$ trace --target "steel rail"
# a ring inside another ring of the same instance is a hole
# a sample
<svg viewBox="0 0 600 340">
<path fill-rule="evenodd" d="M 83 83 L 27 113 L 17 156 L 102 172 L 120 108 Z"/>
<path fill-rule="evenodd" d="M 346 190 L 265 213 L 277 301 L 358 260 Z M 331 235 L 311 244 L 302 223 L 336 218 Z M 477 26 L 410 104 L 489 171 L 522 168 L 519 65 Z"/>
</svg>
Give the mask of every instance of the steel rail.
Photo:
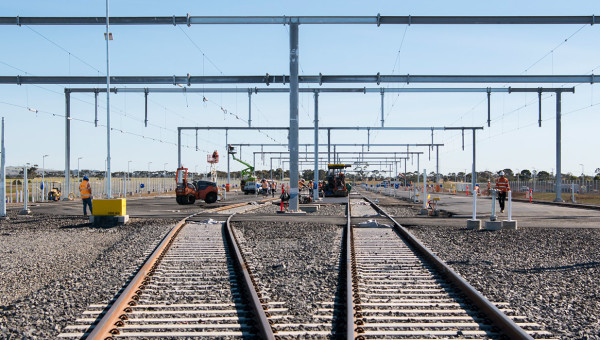
<svg viewBox="0 0 600 340">
<path fill-rule="evenodd" d="M 384 75 L 377 74 L 372 75 L 298 75 L 298 83 L 305 83 L 320 84 L 327 83 L 384 83 L 508 83 L 593 83 L 598 82 L 598 75 L 487 75 Z M 110 83 L 114 85 L 133 84 L 168 84 L 172 85 L 183 84 L 190 86 L 194 84 L 244 84 L 263 83 L 267 85 L 274 84 L 286 85 L 290 83 L 290 75 L 267 75 L 225 76 L 178 76 L 174 75 L 166 76 L 110 76 Z M 18 76 L 0 76 L 0 84 L 53 84 L 88 85 L 106 83 L 106 77 L 96 76 Z M 567 88 L 564 92 L 571 92 Z"/>
<path fill-rule="evenodd" d="M 112 335 L 118 335 L 120 332 L 118 328 L 124 325 L 123 321 L 128 319 L 127 314 L 131 312 L 131 307 L 136 305 L 146 286 L 153 275 L 156 268 L 183 227 L 189 219 L 199 214 L 206 213 L 206 211 L 202 211 L 188 216 L 179 221 L 163 239 L 139 270 L 134 277 L 98 323 L 94 327 L 86 339 L 97 340 L 103 340 L 114 339 Z M 211 212 L 220 211 L 249 204 L 245 202 L 217 208 L 210 210 Z"/>
<path fill-rule="evenodd" d="M 276 340 L 273 331 L 266 314 L 267 306 L 263 304 L 262 296 L 258 287 L 247 265 L 245 257 L 241 252 L 238 243 L 237 238 L 231 228 L 230 221 L 235 214 L 235 213 L 228 217 L 224 227 L 226 237 L 235 259 L 235 265 L 243 277 L 243 288 L 250 298 L 250 305 L 254 315 L 257 320 L 257 327 L 259 331 L 261 339 L 272 340 Z"/>
<path fill-rule="evenodd" d="M 261 24 L 274 25 L 301 24 L 367 24 L 380 26 L 393 24 L 400 25 L 469 25 L 474 24 L 478 25 L 549 24 L 588 24 L 593 25 L 600 22 L 595 15 L 581 16 L 410 16 L 388 16 L 379 14 L 368 16 L 192 16 L 188 14 L 184 16 L 124 17 L 109 17 L 110 25 L 184 25 L 189 26 L 193 25 L 226 24 Z M 106 17 L 0 17 L 0 25 L 106 25 Z"/>
<path fill-rule="evenodd" d="M 356 320 L 355 316 L 354 293 L 354 285 L 353 278 L 355 277 L 356 267 L 353 255 L 354 254 L 353 247 L 353 241 L 351 221 L 351 211 L 350 196 L 349 194 L 347 204 L 347 220 L 345 234 L 345 277 L 346 283 L 345 287 L 346 291 L 345 301 L 346 315 L 346 339 L 355 339 L 357 334 L 355 331 L 355 324 Z"/>
<path fill-rule="evenodd" d="M 118 335 L 120 332 L 118 328 L 124 325 L 123 321 L 129 318 L 127 314 L 131 312 L 131 307 L 136 305 L 146 286 L 158 265 L 188 219 L 197 214 L 193 214 L 181 220 L 177 224 L 163 239 L 124 290 L 110 308 L 96 325 L 86 339 L 97 340 L 103 340 L 114 339 L 112 335 Z"/>
<path fill-rule="evenodd" d="M 469 300 L 476 306 L 506 335 L 511 339 L 534 339 L 528 334 L 512 320 L 502 312 L 484 296 L 474 288 L 464 279 L 432 252 L 423 244 L 411 234 L 386 212 L 372 201 L 368 198 L 361 194 L 361 195 L 377 212 L 382 214 L 393 222 L 395 230 L 412 246 L 423 255 L 438 270 L 446 276 L 449 281 L 462 291 Z"/>
</svg>

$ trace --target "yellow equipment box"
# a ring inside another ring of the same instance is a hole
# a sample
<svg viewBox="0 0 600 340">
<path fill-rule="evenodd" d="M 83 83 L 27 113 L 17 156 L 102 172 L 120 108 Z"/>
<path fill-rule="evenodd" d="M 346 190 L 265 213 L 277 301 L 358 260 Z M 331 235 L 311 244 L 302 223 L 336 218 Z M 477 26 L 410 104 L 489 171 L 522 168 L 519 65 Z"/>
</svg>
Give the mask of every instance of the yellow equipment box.
<svg viewBox="0 0 600 340">
<path fill-rule="evenodd" d="M 96 199 L 92 201 L 93 207 L 93 216 L 122 216 L 126 215 L 126 199 Z"/>
</svg>

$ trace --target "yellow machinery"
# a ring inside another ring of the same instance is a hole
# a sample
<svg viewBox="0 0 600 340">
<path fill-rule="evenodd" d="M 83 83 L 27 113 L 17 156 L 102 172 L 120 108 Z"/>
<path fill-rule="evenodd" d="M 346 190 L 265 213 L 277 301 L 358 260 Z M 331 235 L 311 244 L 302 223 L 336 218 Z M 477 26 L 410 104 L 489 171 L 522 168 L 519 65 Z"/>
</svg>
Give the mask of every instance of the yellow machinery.
<svg viewBox="0 0 600 340">
<path fill-rule="evenodd" d="M 59 201 L 61 197 L 62 193 L 61 192 L 61 184 L 62 183 L 54 181 L 56 182 L 52 182 L 52 187 L 48 192 L 47 197 L 49 201 Z"/>
</svg>

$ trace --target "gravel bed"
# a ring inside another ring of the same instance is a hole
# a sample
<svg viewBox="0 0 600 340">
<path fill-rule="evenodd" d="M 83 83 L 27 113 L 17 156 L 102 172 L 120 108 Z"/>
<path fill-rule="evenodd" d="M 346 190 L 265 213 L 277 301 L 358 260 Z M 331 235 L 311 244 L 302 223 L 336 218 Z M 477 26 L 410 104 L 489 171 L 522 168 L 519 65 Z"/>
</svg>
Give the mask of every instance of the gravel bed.
<svg viewBox="0 0 600 340">
<path fill-rule="evenodd" d="M 144 252 L 150 250 L 174 224 L 176 220 L 154 219 L 132 219 L 128 225 L 111 228 L 94 228 L 82 217 L 62 217 L 54 215 L 35 214 L 25 218 L 15 218 L 16 213 L 9 212 L 10 221 L 0 221 L 0 333 L 1 339 L 46 339 L 55 338 L 66 325 L 74 322 L 91 303 L 107 303 L 125 283 L 131 271 L 142 262 Z"/>
<path fill-rule="evenodd" d="M 334 225 L 304 223 L 258 222 L 246 223 L 234 222 L 232 225 L 241 244 L 243 251 L 251 253 L 248 260 L 255 268 L 255 273 L 260 273 L 257 281 L 262 289 L 269 291 L 269 301 L 284 302 L 289 314 L 294 316 L 293 323 L 304 323 L 313 322 L 312 315 L 317 313 L 318 302 L 327 301 L 333 301 L 338 284 L 338 267 L 340 259 L 342 227 Z"/>
<path fill-rule="evenodd" d="M 521 314 L 540 324 L 560 339 L 600 339 L 600 255 L 600 229 L 534 228 L 526 228 L 517 230 L 485 231 L 473 231 L 460 227 L 416 227 L 409 230 L 491 301 L 497 302 L 502 301 L 507 302 Z"/>
<path fill-rule="evenodd" d="M 315 212 L 306 212 L 310 215 L 321 216 L 345 216 L 346 209 L 345 205 L 341 204 L 320 204 L 319 210 Z M 269 202 L 258 208 L 247 212 L 247 214 L 276 214 L 276 212 L 280 210 L 280 206 L 273 204 Z"/>
</svg>

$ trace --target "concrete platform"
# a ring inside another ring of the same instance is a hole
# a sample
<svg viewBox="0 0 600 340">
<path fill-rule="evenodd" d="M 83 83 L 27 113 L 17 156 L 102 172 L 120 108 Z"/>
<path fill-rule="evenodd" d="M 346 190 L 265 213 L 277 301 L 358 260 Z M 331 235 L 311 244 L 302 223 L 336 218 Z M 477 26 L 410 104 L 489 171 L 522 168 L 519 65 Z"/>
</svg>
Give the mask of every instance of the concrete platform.
<svg viewBox="0 0 600 340">
<path fill-rule="evenodd" d="M 481 228 L 481 220 L 467 220 L 467 229 L 472 230 L 480 230 Z"/>
<path fill-rule="evenodd" d="M 129 215 L 125 215 L 123 216 L 90 216 L 89 220 L 91 224 L 95 226 L 106 227 L 114 227 L 112 226 L 127 224 L 129 220 Z"/>
<path fill-rule="evenodd" d="M 319 210 L 320 206 L 319 204 L 301 204 L 300 206 L 299 204 L 299 209 L 305 212 L 315 212 Z"/>
<path fill-rule="evenodd" d="M 502 229 L 502 222 L 500 221 L 486 221 L 485 224 L 485 229 L 493 231 L 500 230 Z"/>
<path fill-rule="evenodd" d="M 517 230 L 517 221 L 515 220 L 507 221 L 509 220 L 506 220 L 502 221 L 502 229 Z"/>
</svg>

